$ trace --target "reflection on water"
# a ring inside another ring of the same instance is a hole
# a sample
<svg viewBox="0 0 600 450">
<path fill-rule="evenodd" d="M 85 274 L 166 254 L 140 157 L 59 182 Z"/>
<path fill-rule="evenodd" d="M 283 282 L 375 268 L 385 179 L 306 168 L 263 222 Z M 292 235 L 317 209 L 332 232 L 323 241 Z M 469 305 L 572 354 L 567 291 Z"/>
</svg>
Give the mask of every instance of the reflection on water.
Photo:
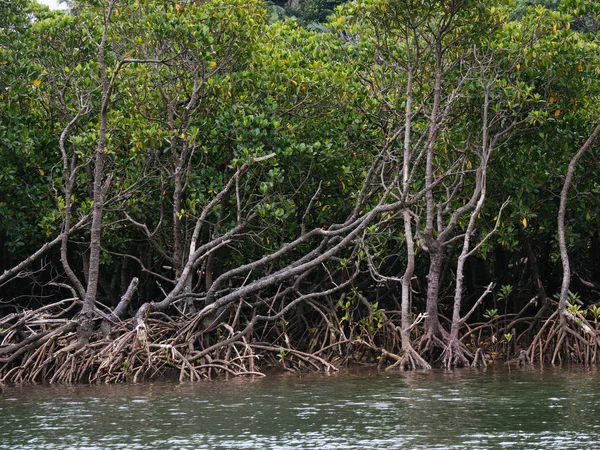
<svg viewBox="0 0 600 450">
<path fill-rule="evenodd" d="M 241 380 L 180 384 L 161 383 L 108 386 L 41 386 L 9 390 L 0 399 L 0 449 L 338 449 L 439 448 L 524 448 L 537 449 L 600 448 L 600 372 L 553 370 L 520 372 L 490 369 L 483 373 L 470 371 L 382 374 L 364 372 L 331 376 L 272 376 L 256 380 Z"/>
</svg>

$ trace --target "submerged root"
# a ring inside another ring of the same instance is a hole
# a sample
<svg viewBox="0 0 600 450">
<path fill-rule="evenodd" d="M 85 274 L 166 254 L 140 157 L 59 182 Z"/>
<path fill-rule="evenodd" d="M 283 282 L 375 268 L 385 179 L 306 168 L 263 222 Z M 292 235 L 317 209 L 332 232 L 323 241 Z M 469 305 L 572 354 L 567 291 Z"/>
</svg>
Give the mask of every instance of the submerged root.
<svg viewBox="0 0 600 450">
<path fill-rule="evenodd" d="M 97 383 L 134 382 L 167 377 L 195 381 L 222 376 L 261 376 L 267 370 L 335 372 L 346 363 L 389 365 L 387 369 L 416 370 L 432 369 L 429 361 L 435 360 L 443 368 L 486 367 L 488 358 L 483 347 L 472 354 L 458 336 L 452 339 L 442 334 L 426 333 L 412 343 L 401 340 L 397 328 L 387 324 L 370 330 L 359 319 L 342 324 L 334 306 L 320 305 L 304 315 L 289 314 L 287 319 L 258 321 L 255 310 L 240 302 L 237 306 L 222 311 L 207 324 L 194 317 L 175 318 L 163 313 L 153 313 L 140 323 L 133 319 L 111 322 L 109 328 L 100 327 L 101 317 L 96 318 L 88 340 L 83 345 L 77 330 L 79 321 L 60 317 L 64 310 L 64 303 L 57 303 L 54 309 L 45 307 L 44 311 L 30 311 L 1 319 L 0 383 Z M 527 351 L 521 351 L 518 358 L 510 361 L 522 367 L 529 367 L 536 356 L 558 365 L 564 362 L 590 364 L 597 363 L 597 352 L 600 342 L 593 327 L 581 316 L 568 311 L 563 318 L 557 312 L 547 319 Z M 43 314 L 55 314 L 49 318 Z"/>
<path fill-rule="evenodd" d="M 361 344 L 371 350 L 376 354 L 380 354 L 378 368 L 382 368 L 386 360 L 392 360 L 395 362 L 391 365 L 386 367 L 384 371 L 389 371 L 394 369 L 409 370 L 430 370 L 431 366 L 415 349 L 411 346 L 409 344 L 408 349 L 404 349 L 398 354 L 381 347 L 370 344 L 363 341 Z"/>
<path fill-rule="evenodd" d="M 526 350 L 521 350 L 517 359 L 517 366 L 522 368 L 531 367 L 532 363 Z"/>
<path fill-rule="evenodd" d="M 471 355 L 467 348 L 457 339 L 452 339 L 447 344 L 441 357 L 442 367 L 446 369 L 465 367 L 469 367 L 470 365 L 469 358 Z"/>
<path fill-rule="evenodd" d="M 404 370 L 431 370 L 431 365 L 424 360 L 410 345 L 407 350 L 405 349 L 401 358 L 399 362 L 399 366 Z"/>
<path fill-rule="evenodd" d="M 395 360 L 395 363 L 385 369 L 386 371 L 398 368 L 402 370 L 431 370 L 431 365 L 426 361 L 409 345 L 408 348 L 404 348 L 401 356 L 382 349 L 382 356 L 388 357 Z"/>
<path fill-rule="evenodd" d="M 473 358 L 471 365 L 472 368 L 476 368 L 485 369 L 487 366 L 486 356 L 484 352 L 481 348 L 478 348 Z"/>
</svg>

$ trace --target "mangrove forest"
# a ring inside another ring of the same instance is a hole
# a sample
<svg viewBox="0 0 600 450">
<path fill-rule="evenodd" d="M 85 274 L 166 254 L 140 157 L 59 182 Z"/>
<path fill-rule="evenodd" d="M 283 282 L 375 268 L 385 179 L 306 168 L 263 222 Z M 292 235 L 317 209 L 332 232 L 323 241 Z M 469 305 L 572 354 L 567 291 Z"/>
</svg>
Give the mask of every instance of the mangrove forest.
<svg viewBox="0 0 600 450">
<path fill-rule="evenodd" d="M 332 372 L 348 366 L 376 366 L 383 370 L 426 370 L 430 368 L 484 367 L 496 361 L 516 365 L 594 365 L 600 361 L 600 3 L 587 0 L 356 0 L 352 1 L 298 0 L 72 0 L 66 10 L 53 10 L 32 0 L 0 0 L 0 383 L 131 382 L 169 377 L 192 381 L 224 376 L 262 376 L 270 370 Z"/>
</svg>

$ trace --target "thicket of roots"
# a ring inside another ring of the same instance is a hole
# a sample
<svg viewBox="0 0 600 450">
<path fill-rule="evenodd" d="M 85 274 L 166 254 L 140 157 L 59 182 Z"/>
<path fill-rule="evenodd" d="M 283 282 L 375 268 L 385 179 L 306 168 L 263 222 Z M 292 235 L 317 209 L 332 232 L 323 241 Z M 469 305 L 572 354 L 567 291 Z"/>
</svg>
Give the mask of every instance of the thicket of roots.
<svg viewBox="0 0 600 450">
<path fill-rule="evenodd" d="M 275 320 L 257 320 L 257 309 L 242 301 L 210 317 L 188 316 L 173 317 L 162 313 L 153 313 L 136 327 L 133 319 L 109 321 L 106 315 L 97 315 L 92 336 L 83 342 L 78 332 L 78 317 L 69 317 L 69 307 L 62 302 L 34 311 L 23 311 L 0 320 L 0 382 L 15 383 L 133 382 L 168 377 L 193 381 L 220 376 L 263 375 L 265 371 L 275 368 L 287 371 L 337 371 L 340 366 L 352 363 L 395 367 L 401 358 L 409 368 L 428 368 L 428 364 L 415 352 L 408 355 L 402 354 L 398 312 L 377 313 L 365 307 L 341 318 L 339 302 L 331 298 L 328 302 L 313 303 L 309 301 Z"/>
<path fill-rule="evenodd" d="M 442 366 L 447 369 L 463 367 L 469 367 L 474 360 L 474 356 L 470 352 L 464 344 L 457 339 L 450 339 L 445 348 L 441 356 Z"/>
<path fill-rule="evenodd" d="M 600 344 L 600 325 L 596 317 L 593 322 L 588 321 L 581 313 L 576 310 L 557 311 L 544 321 L 541 327 L 530 344 L 527 354 L 529 360 L 537 360 L 541 363 L 549 363 L 553 365 L 572 364 L 594 365 L 600 362 L 599 348 Z"/>
<path fill-rule="evenodd" d="M 502 359 L 520 366 L 528 366 L 533 362 L 558 364 L 565 363 L 596 364 L 600 358 L 598 350 L 600 327 L 597 320 L 589 321 L 578 312 L 527 317 L 523 312 L 494 317 L 487 321 L 463 326 L 458 338 L 452 340 L 446 330 L 434 336 L 422 332 L 418 317 L 410 333 L 411 342 L 403 345 L 400 327 L 400 312 L 375 309 L 364 299 L 350 303 L 330 298 L 318 302 L 306 301 L 286 311 L 284 304 L 256 305 L 241 301 L 210 316 L 152 313 L 136 326 L 134 319 L 120 320 L 98 312 L 91 337 L 82 339 L 73 301 L 63 301 L 35 310 L 25 310 L 0 319 L 0 384 L 27 383 L 123 382 L 165 378 L 193 381 L 222 376 L 262 376 L 267 370 L 333 372 L 346 365 L 370 365 L 385 369 L 419 370 L 437 366 L 446 368 L 465 367 L 484 367 L 493 360 Z"/>
<path fill-rule="evenodd" d="M 441 358 L 446 347 L 446 344 L 449 339 L 449 333 L 447 332 L 440 326 L 436 331 L 430 330 L 424 332 L 423 335 L 418 338 L 415 343 L 415 348 L 418 354 L 430 361 L 439 361 Z"/>
</svg>

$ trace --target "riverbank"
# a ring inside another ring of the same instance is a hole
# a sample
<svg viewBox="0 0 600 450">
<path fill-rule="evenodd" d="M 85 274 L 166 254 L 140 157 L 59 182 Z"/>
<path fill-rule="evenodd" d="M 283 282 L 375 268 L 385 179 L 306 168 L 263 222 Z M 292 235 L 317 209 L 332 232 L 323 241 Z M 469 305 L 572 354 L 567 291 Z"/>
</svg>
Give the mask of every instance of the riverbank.
<svg viewBox="0 0 600 450">
<path fill-rule="evenodd" d="M 340 319 L 337 307 L 331 302 L 320 305 L 310 303 L 312 310 L 292 311 L 280 320 L 257 322 L 243 307 L 225 309 L 208 320 L 200 320 L 198 315 L 174 318 L 156 312 L 140 323 L 134 318 L 110 321 L 104 315 L 94 322 L 88 338 L 82 340 L 77 319 L 63 317 L 69 310 L 69 304 L 57 304 L 56 308 L 22 312 L 2 319 L 3 329 L 1 334 L 4 344 L 0 349 L 0 382 L 13 384 L 42 383 L 121 383 L 171 379 L 196 381 L 224 377 L 260 377 L 271 371 L 332 373 L 350 366 L 371 366 L 383 371 L 409 369 L 399 328 L 400 312 L 368 309 L 363 313 L 358 309 Z M 461 330 L 459 343 L 464 362 L 456 366 L 484 367 L 499 360 L 520 367 L 549 363 L 593 365 L 597 362 L 598 321 L 588 322 L 581 311 L 572 315 L 578 321 L 576 327 L 567 328 L 568 335 L 559 339 L 564 322 L 556 315 L 527 317 L 524 310 L 518 314 L 498 315 L 483 322 L 465 323 Z M 443 366 L 449 344 L 436 337 L 438 343 L 430 348 L 431 339 L 419 325 L 417 320 L 411 330 L 411 349 L 432 366 Z"/>
</svg>

